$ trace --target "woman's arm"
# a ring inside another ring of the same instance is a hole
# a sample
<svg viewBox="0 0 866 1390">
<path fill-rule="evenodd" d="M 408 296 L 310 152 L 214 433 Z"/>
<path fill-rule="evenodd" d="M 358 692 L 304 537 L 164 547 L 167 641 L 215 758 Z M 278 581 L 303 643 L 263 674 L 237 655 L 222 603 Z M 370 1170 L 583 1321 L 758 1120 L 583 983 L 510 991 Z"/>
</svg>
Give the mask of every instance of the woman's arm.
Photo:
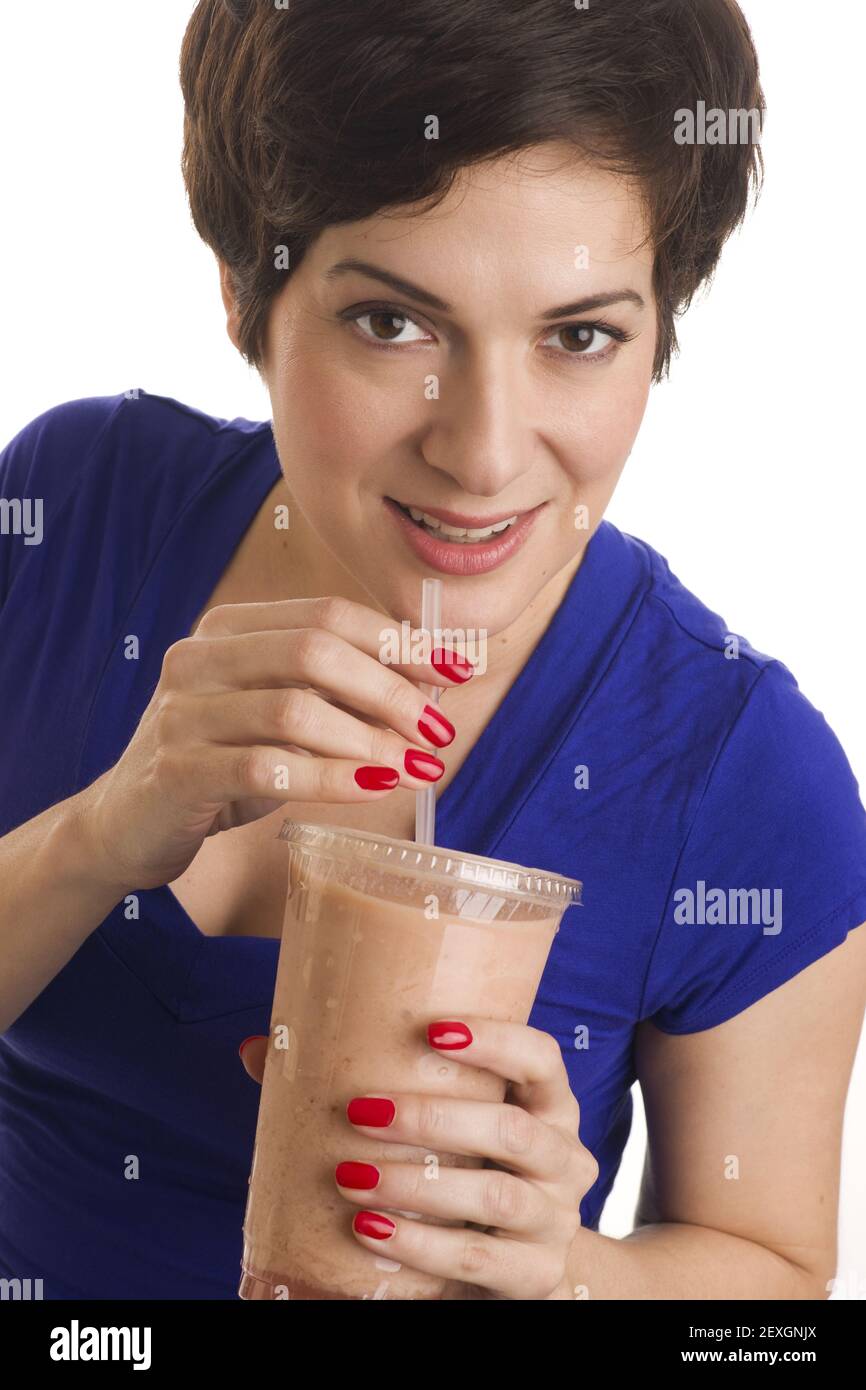
<svg viewBox="0 0 866 1390">
<path fill-rule="evenodd" d="M 114 876 L 113 869 L 94 836 L 86 810 L 102 778 L 86 789 L 60 802 L 0 839 L 0 883 L 3 889 L 0 904 L 0 1033 L 5 1032 L 62 968 L 129 889 Z"/>
<path fill-rule="evenodd" d="M 581 1229 L 572 1244 L 565 1297 L 601 1299 L 825 1299 L 828 1282 L 835 1276 L 841 1140 L 846 1097 L 866 1005 L 866 923 L 842 943 L 743 1012 L 715 1028 L 682 1036 L 665 1035 L 647 1021 L 638 1028 L 634 1057 L 646 1107 L 649 1157 L 635 1230 L 621 1241 Z"/>
</svg>

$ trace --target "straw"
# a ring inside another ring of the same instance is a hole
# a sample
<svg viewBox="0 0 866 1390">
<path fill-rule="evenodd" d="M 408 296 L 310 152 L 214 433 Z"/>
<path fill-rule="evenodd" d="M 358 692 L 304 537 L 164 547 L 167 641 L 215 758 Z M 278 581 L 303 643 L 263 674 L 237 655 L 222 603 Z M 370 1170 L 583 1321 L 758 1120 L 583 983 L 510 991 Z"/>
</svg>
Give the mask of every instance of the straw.
<svg viewBox="0 0 866 1390">
<path fill-rule="evenodd" d="M 415 842 L 419 844 L 435 845 L 435 786 L 430 786 L 416 792 Z M 421 628 L 430 634 L 432 640 L 441 627 L 441 581 L 437 579 L 424 579 L 422 583 Z M 439 704 L 441 687 L 420 682 L 420 689 L 432 703 Z"/>
</svg>

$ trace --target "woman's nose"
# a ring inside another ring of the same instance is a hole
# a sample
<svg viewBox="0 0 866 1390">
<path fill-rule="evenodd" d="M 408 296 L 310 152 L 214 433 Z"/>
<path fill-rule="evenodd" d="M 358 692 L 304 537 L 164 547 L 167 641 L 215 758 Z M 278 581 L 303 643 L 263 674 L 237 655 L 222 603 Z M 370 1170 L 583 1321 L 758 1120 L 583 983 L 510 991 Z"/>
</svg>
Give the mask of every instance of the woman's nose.
<svg viewBox="0 0 866 1390">
<path fill-rule="evenodd" d="M 530 467 L 537 444 L 527 410 L 526 381 L 520 379 L 519 364 L 503 352 L 486 355 L 483 361 L 465 359 L 439 382 L 439 397 L 431 407 L 432 425 L 424 441 L 423 452 L 427 463 L 452 477 L 467 495 L 492 498 L 504 494 Z"/>
</svg>

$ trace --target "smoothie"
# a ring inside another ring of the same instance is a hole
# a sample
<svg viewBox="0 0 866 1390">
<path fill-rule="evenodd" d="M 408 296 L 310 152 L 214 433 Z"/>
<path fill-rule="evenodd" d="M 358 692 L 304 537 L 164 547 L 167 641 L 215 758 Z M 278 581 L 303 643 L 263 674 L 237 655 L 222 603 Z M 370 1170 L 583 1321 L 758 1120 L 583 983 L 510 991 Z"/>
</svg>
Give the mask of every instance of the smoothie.
<svg viewBox="0 0 866 1390">
<path fill-rule="evenodd" d="M 356 1208 L 337 1191 L 333 1172 L 339 1161 L 408 1161 L 419 1165 L 426 1181 L 436 1181 L 440 1165 L 482 1166 L 482 1157 L 435 1152 L 364 1137 L 346 1120 L 346 1105 L 354 1096 L 409 1091 L 495 1102 L 504 1100 L 505 1081 L 431 1050 L 425 1036 L 428 1021 L 472 1015 L 526 1023 L 563 909 L 580 895 L 537 901 L 487 886 L 440 883 L 428 874 L 394 873 L 368 863 L 363 869 L 364 892 L 350 882 L 351 866 L 334 873 L 334 861 L 294 851 L 244 1229 L 242 1298 L 341 1299 L 383 1298 L 437 1299 L 446 1281 L 377 1256 L 356 1241 L 350 1226 Z M 388 1212 L 373 1190 L 363 1204 Z M 448 1224 L 425 1215 L 428 1224 Z"/>
</svg>

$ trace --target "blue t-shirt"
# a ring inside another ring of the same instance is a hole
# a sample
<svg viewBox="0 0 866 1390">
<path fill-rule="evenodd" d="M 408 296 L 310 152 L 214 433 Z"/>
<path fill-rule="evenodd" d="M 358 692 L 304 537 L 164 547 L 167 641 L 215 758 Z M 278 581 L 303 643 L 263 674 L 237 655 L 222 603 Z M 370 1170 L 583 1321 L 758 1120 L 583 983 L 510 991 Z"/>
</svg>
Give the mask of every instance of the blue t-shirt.
<svg viewBox="0 0 866 1390">
<path fill-rule="evenodd" d="M 655 550 L 603 520 L 543 637 L 438 804 L 436 843 L 582 879 L 584 903 L 566 911 L 529 1022 L 557 1037 L 581 1111 L 580 1137 L 599 1162 L 599 1178 L 580 1205 L 583 1225 L 596 1229 L 631 1126 L 634 1027 L 645 1018 L 672 1035 L 709 1029 L 740 1012 L 842 942 L 866 917 L 866 819 L 854 777 L 837 738 L 783 664 L 755 650 L 682 586 Z M 45 1298 L 235 1298 L 238 1290 L 243 1218 L 259 1095 L 236 1056 L 241 1038 L 267 1033 L 279 944 L 274 938 L 212 938 L 200 932 L 168 887 L 138 893 L 139 918 L 120 903 L 0 1040 L 0 1277 L 42 1278 Z M 0 456 L 0 711 L 0 835 L 88 785 L 120 757 L 151 697 L 166 648 L 188 632 L 280 471 L 270 422 L 216 419 L 173 400 L 140 392 L 61 404 L 32 421 Z"/>
</svg>

